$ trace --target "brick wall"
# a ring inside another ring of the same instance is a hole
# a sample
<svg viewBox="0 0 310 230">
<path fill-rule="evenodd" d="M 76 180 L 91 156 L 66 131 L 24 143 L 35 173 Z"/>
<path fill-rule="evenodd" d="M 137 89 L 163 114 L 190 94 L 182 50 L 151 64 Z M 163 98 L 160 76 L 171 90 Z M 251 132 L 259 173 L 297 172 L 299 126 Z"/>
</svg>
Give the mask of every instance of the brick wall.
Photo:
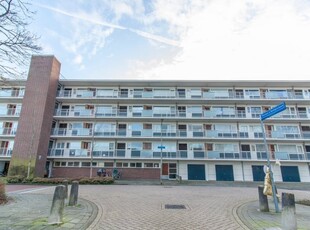
<svg viewBox="0 0 310 230">
<path fill-rule="evenodd" d="M 60 64 L 54 56 L 33 56 L 31 62 L 24 97 L 22 103 L 22 107 L 15 139 L 14 146 L 9 171 L 9 175 L 27 175 L 28 167 L 30 170 L 30 176 L 41 177 L 44 175 L 46 161 L 49 141 L 55 105 L 55 101 L 60 71 Z"/>
<path fill-rule="evenodd" d="M 118 170 L 121 172 L 121 179 L 158 179 L 159 181 L 160 176 L 160 172 L 159 168 L 122 168 Z M 90 173 L 90 168 L 84 167 L 86 168 L 74 167 L 54 167 L 52 170 L 52 177 L 68 178 L 81 177 L 89 177 Z M 100 168 L 93 168 L 93 176 L 97 176 L 97 170 Z"/>
</svg>

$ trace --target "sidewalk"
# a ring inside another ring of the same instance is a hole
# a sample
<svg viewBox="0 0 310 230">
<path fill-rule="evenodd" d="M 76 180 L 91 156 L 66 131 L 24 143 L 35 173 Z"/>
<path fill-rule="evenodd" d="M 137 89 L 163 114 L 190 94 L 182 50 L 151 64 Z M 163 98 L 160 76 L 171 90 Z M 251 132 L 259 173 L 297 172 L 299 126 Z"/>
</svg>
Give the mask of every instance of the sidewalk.
<svg viewBox="0 0 310 230">
<path fill-rule="evenodd" d="M 238 207 L 237 214 L 241 221 L 250 229 L 281 229 L 281 213 L 276 213 L 273 203 L 270 199 L 269 201 L 269 206 L 270 212 L 259 212 L 259 206 L 258 201 L 246 203 Z M 297 225 L 298 229 L 310 230 L 310 206 L 296 204 L 296 213 Z M 281 207 L 281 203 L 279 203 L 280 209 Z"/>
<path fill-rule="evenodd" d="M 152 229 L 156 230 L 175 229 L 223 229 L 280 229 L 281 223 L 281 213 L 275 213 L 273 202 L 269 200 L 270 213 L 259 212 L 258 195 L 256 183 L 218 183 L 214 182 L 202 183 L 186 182 L 181 184 L 169 181 L 163 181 L 163 185 L 159 185 L 159 181 L 116 181 L 117 185 L 80 185 L 78 205 L 74 207 L 65 206 L 64 215 L 64 223 L 60 226 L 48 226 L 47 222 L 52 202 L 55 186 L 44 188 L 34 189 L 28 192 L 8 192 L 8 196 L 14 199 L 9 203 L 0 207 L 0 229 L 6 230 L 37 229 L 114 229 Z M 296 205 L 298 229 L 310 229 L 310 206 Z M 295 194 L 295 200 L 310 199 L 310 191 L 279 189 L 279 193 L 284 192 L 290 192 Z M 165 204 L 180 205 L 185 205 L 186 209 L 174 210 L 165 209 Z M 308 189 L 306 185 L 297 187 Z M 293 184 L 288 188 L 293 189 Z"/>
<path fill-rule="evenodd" d="M 9 195 L 10 199 L 9 203 L 0 207 L 0 229 L 6 230 L 10 229 L 15 230 L 34 229 L 39 230 L 48 229 L 86 229 L 93 221 L 97 217 L 98 207 L 91 202 L 80 198 L 76 207 L 65 206 L 64 215 L 64 222 L 61 226 L 53 225 L 48 225 L 47 222 L 53 198 L 53 194 L 13 194 L 15 193 Z"/>
</svg>

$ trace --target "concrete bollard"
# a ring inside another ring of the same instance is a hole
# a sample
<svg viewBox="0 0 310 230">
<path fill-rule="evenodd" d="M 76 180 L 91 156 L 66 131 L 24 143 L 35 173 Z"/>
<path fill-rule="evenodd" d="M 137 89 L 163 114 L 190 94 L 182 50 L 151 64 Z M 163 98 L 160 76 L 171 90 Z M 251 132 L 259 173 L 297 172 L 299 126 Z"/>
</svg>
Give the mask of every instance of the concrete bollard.
<svg viewBox="0 0 310 230">
<path fill-rule="evenodd" d="M 282 218 L 281 222 L 281 226 L 283 230 L 295 230 L 297 229 L 296 210 L 295 205 L 295 201 L 294 194 L 288 193 L 282 193 L 282 214 L 281 218 Z"/>
<path fill-rule="evenodd" d="M 73 181 L 72 184 L 70 193 L 69 204 L 67 205 L 71 206 L 75 206 L 77 204 L 78 196 L 78 192 L 79 182 L 77 181 Z"/>
<path fill-rule="evenodd" d="M 63 184 L 65 187 L 65 199 L 69 198 L 68 197 L 68 180 L 64 180 L 63 183 Z"/>
<path fill-rule="evenodd" d="M 61 224 L 63 221 L 63 215 L 65 199 L 65 186 L 63 185 L 58 185 L 55 189 L 54 195 L 53 198 L 52 206 L 50 211 L 50 215 L 48 219 L 48 224 L 50 225 L 57 224 Z"/>
<path fill-rule="evenodd" d="M 268 200 L 267 196 L 263 194 L 264 186 L 258 186 L 259 203 L 259 207 L 261 212 L 269 212 Z"/>
</svg>

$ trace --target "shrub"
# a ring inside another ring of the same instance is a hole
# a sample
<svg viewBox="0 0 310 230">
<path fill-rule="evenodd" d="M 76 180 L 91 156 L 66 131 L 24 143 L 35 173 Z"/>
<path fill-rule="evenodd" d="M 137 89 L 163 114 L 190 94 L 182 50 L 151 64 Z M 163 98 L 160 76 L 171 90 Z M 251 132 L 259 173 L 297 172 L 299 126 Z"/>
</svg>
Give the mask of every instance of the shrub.
<svg viewBox="0 0 310 230">
<path fill-rule="evenodd" d="M 5 191 L 5 182 L 1 180 L 0 181 L 0 205 L 6 203 L 7 201 L 7 197 Z"/>
<path fill-rule="evenodd" d="M 32 181 L 32 183 L 41 184 L 63 184 L 63 180 L 67 180 L 69 184 L 73 182 L 71 181 L 78 181 L 80 185 L 81 184 L 111 184 L 115 181 L 110 177 L 97 177 L 91 178 L 85 177 L 82 177 L 78 178 L 56 178 L 34 178 Z"/>
<path fill-rule="evenodd" d="M 25 177 L 20 175 L 15 175 L 17 176 L 10 176 L 6 177 L 7 184 L 8 183 L 22 183 L 24 181 Z"/>
</svg>

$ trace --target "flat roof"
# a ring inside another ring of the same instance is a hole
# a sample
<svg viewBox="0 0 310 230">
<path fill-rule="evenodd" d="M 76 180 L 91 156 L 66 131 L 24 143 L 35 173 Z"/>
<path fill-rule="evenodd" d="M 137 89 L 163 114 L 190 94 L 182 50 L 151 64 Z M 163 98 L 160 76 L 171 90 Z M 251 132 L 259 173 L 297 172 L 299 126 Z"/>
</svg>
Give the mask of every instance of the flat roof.
<svg viewBox="0 0 310 230">
<path fill-rule="evenodd" d="M 310 81 L 257 81 L 251 80 L 247 81 L 243 80 L 235 80 L 231 81 L 225 80 L 221 80 L 217 81 L 213 80 L 207 81 L 209 80 L 118 80 L 112 80 L 80 79 L 69 79 L 67 80 L 59 80 L 60 84 L 67 86 L 91 86 L 95 87 L 100 86 L 112 86 L 145 87 L 159 86 L 164 87 L 176 87 L 180 86 L 203 87 L 300 87 L 305 88 L 310 87 Z"/>
</svg>

